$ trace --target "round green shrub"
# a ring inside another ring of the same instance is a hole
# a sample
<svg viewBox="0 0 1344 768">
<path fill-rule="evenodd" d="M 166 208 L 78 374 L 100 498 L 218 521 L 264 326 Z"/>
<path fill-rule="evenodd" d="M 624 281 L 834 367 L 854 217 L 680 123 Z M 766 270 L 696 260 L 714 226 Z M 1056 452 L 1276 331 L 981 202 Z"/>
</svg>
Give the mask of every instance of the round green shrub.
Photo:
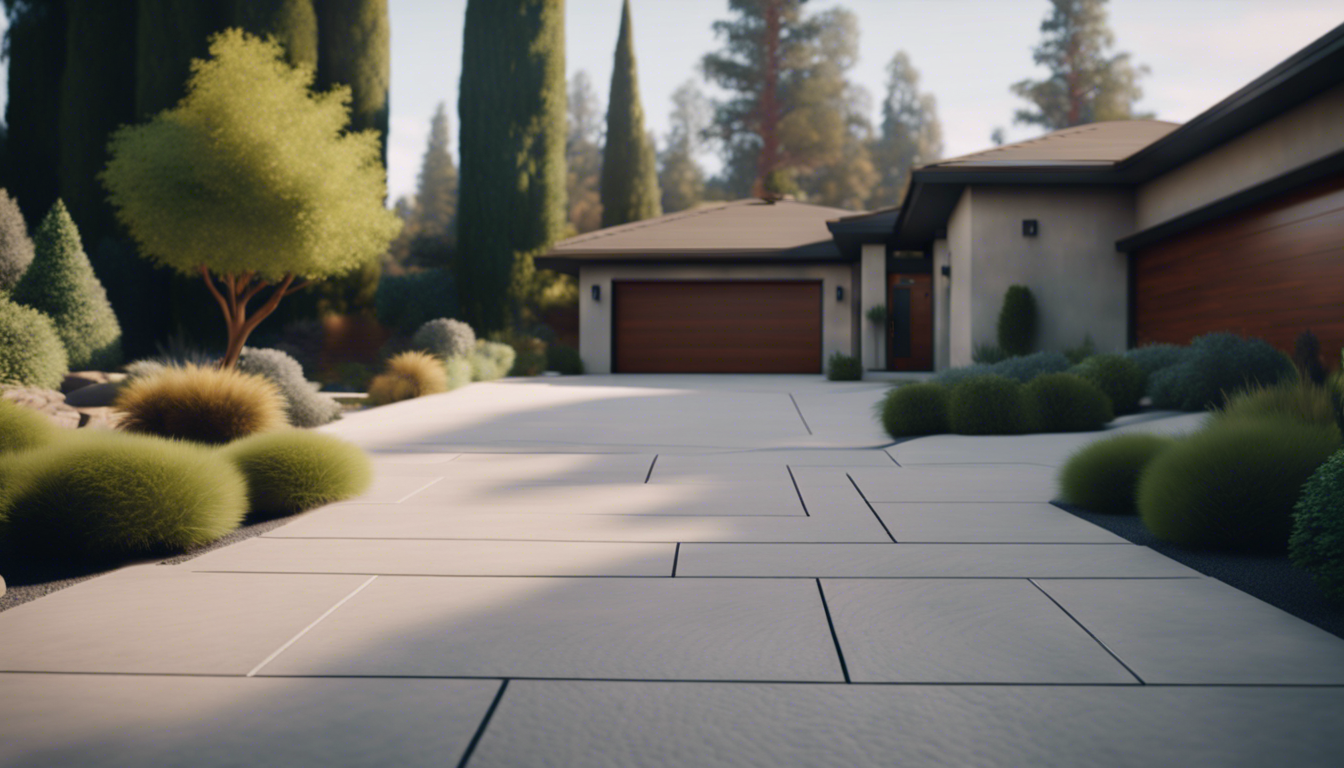
<svg viewBox="0 0 1344 768">
<path fill-rule="evenodd" d="M 263 349 L 244 347 L 236 366 L 237 370 L 249 374 L 261 376 L 276 386 L 285 402 L 286 415 L 290 424 L 299 427 L 316 427 L 330 422 L 340 417 L 341 407 L 333 399 L 319 394 L 320 385 L 305 380 L 302 367 L 296 359 L 277 349 Z"/>
<path fill-rule="evenodd" d="M 902 385 L 890 389 L 880 403 L 880 420 L 886 432 L 894 438 L 945 433 L 949 431 L 948 409 L 949 391 L 947 387 L 931 382 L 922 382 Z"/>
<path fill-rule="evenodd" d="M 994 365 L 986 363 L 977 363 L 967 366 L 947 369 L 936 374 L 932 380 L 947 387 L 951 387 L 965 380 L 982 376 L 994 374 Z"/>
<path fill-rule="evenodd" d="M 584 365 L 578 350 L 570 346 L 552 343 L 547 346 L 547 369 L 565 375 L 582 375 L 584 371 Z"/>
<path fill-rule="evenodd" d="M 986 375 L 965 380 L 954 386 L 949 394 L 948 405 L 948 418 L 950 430 L 955 433 L 969 435 L 1017 434 L 1031 431 L 1033 419 L 1032 409 L 1025 395 L 1024 388 L 1020 382 L 1002 376 Z"/>
<path fill-rule="evenodd" d="M 1025 395 L 1034 410 L 1035 418 L 1033 425 L 1036 430 L 1043 432 L 1069 432 L 1098 430 L 1114 418 L 1110 399 L 1102 390 L 1086 379 L 1071 373 L 1050 373 L 1037 377 L 1025 386 Z"/>
<path fill-rule="evenodd" d="M 853 381 L 862 380 L 863 370 L 860 360 L 856 357 L 843 354 L 836 351 L 827 361 L 827 379 L 833 381 Z"/>
<path fill-rule="evenodd" d="M 1069 371 L 1088 380 L 1095 385 L 1110 398 L 1115 415 L 1122 415 L 1137 412 L 1145 390 L 1146 376 L 1138 364 L 1119 354 L 1102 354 L 1090 356 Z"/>
<path fill-rule="evenodd" d="M 1137 497 L 1140 516 L 1150 531 L 1163 540 L 1191 547 L 1279 553 L 1286 549 L 1292 524 L 1291 514 L 1303 484 L 1340 445 L 1338 430 L 1272 419 L 1223 419 L 1177 443 L 1154 459 L 1140 479 Z"/>
<path fill-rule="evenodd" d="M 424 351 L 444 359 L 456 356 L 467 356 L 474 351 L 476 343 L 476 335 L 467 323 L 453 319 L 438 318 L 422 324 L 412 337 L 413 348 Z"/>
<path fill-rule="evenodd" d="M 58 389 L 68 370 L 68 360 L 66 351 L 51 319 L 39 311 L 16 303 L 0 294 L 0 384 L 8 384 Z"/>
<path fill-rule="evenodd" d="M 478 340 L 475 354 L 471 357 L 472 373 L 472 381 L 489 381 L 501 378 L 507 375 L 513 366 L 516 356 L 515 349 L 507 344 L 493 341 Z"/>
<path fill-rule="evenodd" d="M 14 288 L 13 300 L 38 310 L 51 317 L 67 353 L 69 366 L 76 370 L 112 370 L 122 363 L 121 329 L 103 286 L 98 280 L 82 247 L 79 234 L 63 203 L 59 199 L 40 225 L 34 237 L 36 253 L 32 263 Z"/>
<path fill-rule="evenodd" d="M 1128 350 L 1124 356 L 1139 367 L 1147 378 L 1157 371 L 1177 364 L 1183 361 L 1188 352 L 1188 348 L 1173 344 L 1150 344 Z"/>
<path fill-rule="evenodd" d="M 1022 383 L 1027 383 L 1039 376 L 1047 374 L 1067 371 L 1071 365 L 1066 356 L 1058 352 L 1038 352 L 1032 354 L 1009 358 L 991 366 L 990 373 L 1016 380 Z"/>
<path fill-rule="evenodd" d="M 33 260 L 34 256 L 34 245 L 29 236 L 24 218 L 16 202 L 6 190 L 0 189 L 0 293 L 12 290 Z"/>
<path fill-rule="evenodd" d="M 1136 514 L 1136 491 L 1142 472 L 1156 456 L 1175 443 L 1175 439 L 1169 436 L 1141 433 L 1119 435 L 1092 443 L 1073 454 L 1061 469 L 1058 479 L 1060 498 L 1064 502 L 1092 512 L 1111 514 Z"/>
<path fill-rule="evenodd" d="M 1289 542 L 1289 555 L 1293 563 L 1310 573 L 1314 580 L 1329 597 L 1338 601 L 1344 601 L 1344 451 L 1337 451 L 1315 471 L 1303 487 L 1301 496 L 1294 508 L 1294 523 Z"/>
<path fill-rule="evenodd" d="M 243 438 L 219 450 L 245 476 L 251 519 L 260 519 L 296 513 L 357 496 L 365 491 L 372 481 L 373 471 L 368 457 L 355 445 L 326 434 L 301 430 L 284 430 Z"/>
<path fill-rule="evenodd" d="M 1022 285 L 1012 285 L 1007 289 L 997 324 L 997 338 L 999 347 L 1010 355 L 1025 355 L 1030 352 L 1035 340 L 1037 325 L 1036 302 L 1029 288 Z"/>
<path fill-rule="evenodd" d="M 1155 407 L 1192 411 L 1221 407 L 1227 395 L 1257 385 L 1269 385 L 1294 375 L 1295 371 L 1290 359 L 1263 340 L 1242 338 L 1229 333 L 1214 333 L 1195 338 L 1182 362 L 1157 371 L 1150 378 L 1149 392 Z"/>
<path fill-rule="evenodd" d="M 59 427 L 43 414 L 29 408 L 24 407 L 6 399 L 0 398 L 0 455 L 43 447 L 58 439 Z"/>
<path fill-rule="evenodd" d="M 471 383 L 473 379 L 473 368 L 471 359 L 466 357 L 454 356 L 449 358 L 444 362 L 445 371 L 447 375 L 447 385 L 449 390 L 456 389 Z"/>
<path fill-rule="evenodd" d="M 246 512 L 246 487 L 243 477 L 231 464 L 204 447 L 159 438 L 104 431 L 82 431 L 46 447 L 12 458 L 8 537 L 11 548 L 45 558 L 95 562 L 176 552 L 211 542 L 238 527 Z"/>
</svg>

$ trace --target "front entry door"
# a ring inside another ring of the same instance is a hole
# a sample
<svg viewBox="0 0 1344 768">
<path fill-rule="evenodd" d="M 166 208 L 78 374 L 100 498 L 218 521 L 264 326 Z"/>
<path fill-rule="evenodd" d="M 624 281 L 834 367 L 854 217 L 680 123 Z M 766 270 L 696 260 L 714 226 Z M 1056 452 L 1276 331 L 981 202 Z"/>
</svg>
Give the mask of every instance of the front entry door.
<svg viewBox="0 0 1344 768">
<path fill-rule="evenodd" d="M 926 274 L 890 274 L 889 279 L 888 306 L 888 369 L 898 371 L 931 371 L 933 366 L 932 275 Z"/>
</svg>

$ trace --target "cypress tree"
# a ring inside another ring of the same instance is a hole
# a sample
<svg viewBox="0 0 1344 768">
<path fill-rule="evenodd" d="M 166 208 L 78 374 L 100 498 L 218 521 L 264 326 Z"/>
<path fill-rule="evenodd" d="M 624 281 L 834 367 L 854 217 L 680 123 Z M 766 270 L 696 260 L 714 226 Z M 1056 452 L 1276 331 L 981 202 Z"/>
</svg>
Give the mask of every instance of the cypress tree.
<svg viewBox="0 0 1344 768">
<path fill-rule="evenodd" d="M 533 257 L 560 236 L 565 224 L 565 168 L 566 88 L 564 68 L 564 0 L 468 0 L 464 32 L 463 60 L 459 95 L 460 137 L 459 255 L 462 307 L 469 322 L 480 332 L 504 328 L 509 314 L 509 292 L 531 278 Z"/>
<path fill-rule="evenodd" d="M 606 140 L 601 178 L 602 226 L 607 227 L 662 215 L 654 149 L 644 128 L 644 114 L 639 96 L 631 25 L 629 0 L 625 0 L 615 55 L 608 106 Z"/>
<path fill-rule="evenodd" d="M 349 85 L 352 91 L 350 131 L 373 129 L 379 132 L 382 145 L 382 161 L 385 168 L 389 122 L 390 50 L 390 29 L 387 0 L 317 0 L 315 5 L 318 16 L 318 55 L 317 88 L 325 91 L 337 84 Z"/>
<path fill-rule="evenodd" d="M 81 245 L 79 233 L 63 203 L 59 199 L 38 228 L 35 238 L 36 257 L 14 289 L 13 300 L 40 311 L 52 318 L 68 356 L 69 365 L 75 370 L 91 369 L 108 370 L 121 363 L 121 331 L 116 317 Z"/>
<path fill-rule="evenodd" d="M 231 0 L 137 0 L 136 54 L 136 116 L 142 120 L 176 104 L 184 95 L 192 58 L 205 59 L 208 55 L 208 37 L 225 27 L 231 10 Z"/>
<path fill-rule="evenodd" d="M 9 19 L 5 40 L 8 62 L 8 91 L 5 119 L 8 128 L 4 174 L 9 191 L 16 198 L 30 226 L 36 225 L 58 196 L 59 134 L 58 121 L 62 74 L 66 60 L 65 3 L 60 0 L 13 0 L 6 3 Z"/>
<path fill-rule="evenodd" d="M 420 235 L 431 237 L 447 237 L 456 213 L 458 179 L 455 165 L 449 151 L 449 126 L 444 104 L 440 103 L 432 120 L 430 134 L 419 177 L 417 196 L 417 223 Z"/>
<path fill-rule="evenodd" d="M 318 24 L 313 0 L 234 0 L 230 23 L 259 36 L 273 35 L 285 50 L 287 62 L 294 66 L 305 66 L 316 69 L 318 62 Z"/>
</svg>

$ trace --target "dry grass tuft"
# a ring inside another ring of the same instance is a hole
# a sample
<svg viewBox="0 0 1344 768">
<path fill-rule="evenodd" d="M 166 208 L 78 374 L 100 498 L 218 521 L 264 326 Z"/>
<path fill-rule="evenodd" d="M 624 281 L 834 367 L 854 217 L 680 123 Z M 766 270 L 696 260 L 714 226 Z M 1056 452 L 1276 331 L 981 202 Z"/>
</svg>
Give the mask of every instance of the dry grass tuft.
<svg viewBox="0 0 1344 768">
<path fill-rule="evenodd" d="M 385 372 L 374 378 L 369 387 L 369 402 L 373 405 L 383 405 L 399 401 L 448 391 L 448 380 L 443 361 L 423 352 L 410 351 L 400 354 L 388 360 Z"/>
<path fill-rule="evenodd" d="M 183 368 L 167 368 L 157 374 L 134 380 L 120 391 L 113 407 L 125 413 L 120 427 L 127 431 L 214 444 L 221 444 L 256 433 L 270 431 L 287 426 L 284 401 L 278 389 L 267 379 L 234 370 L 190 366 Z"/>
</svg>

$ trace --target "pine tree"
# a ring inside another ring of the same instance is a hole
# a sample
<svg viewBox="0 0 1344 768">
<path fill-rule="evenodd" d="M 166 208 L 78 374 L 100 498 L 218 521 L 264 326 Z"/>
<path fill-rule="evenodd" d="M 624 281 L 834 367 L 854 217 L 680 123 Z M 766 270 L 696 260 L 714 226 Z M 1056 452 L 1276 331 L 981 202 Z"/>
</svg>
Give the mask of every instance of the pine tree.
<svg viewBox="0 0 1344 768">
<path fill-rule="evenodd" d="M 387 0 L 316 0 L 318 19 L 318 90 L 327 90 L 338 83 L 348 85 L 352 90 L 350 131 L 371 130 L 379 131 L 383 166 L 387 165 L 387 142 L 389 126 L 390 50 L 390 29 Z"/>
<path fill-rule="evenodd" d="M 460 178 L 458 249 L 462 307 L 469 323 L 480 333 L 502 329 L 508 321 L 511 301 L 520 305 L 534 276 L 533 258 L 563 233 L 565 218 L 565 173 L 564 160 L 566 97 L 564 70 L 564 0 L 468 0 L 464 30 L 463 60 L 459 92 Z"/>
<path fill-rule="evenodd" d="M 603 161 L 601 145 L 603 135 L 602 108 L 587 72 L 580 70 L 570 79 L 568 99 L 568 131 L 566 145 L 568 220 L 571 230 L 568 234 L 577 234 L 599 229 L 602 225 L 602 205 L 599 191 Z"/>
<path fill-rule="evenodd" d="M 1040 27 L 1044 39 L 1033 51 L 1034 62 L 1050 70 L 1050 77 L 1041 81 L 1024 80 L 1010 86 L 1013 93 L 1031 102 L 1035 107 L 1016 111 L 1014 122 L 1039 125 L 1052 130 L 1093 122 L 1149 118 L 1151 114 L 1134 114 L 1133 105 L 1143 94 L 1136 81 L 1149 70 L 1146 66 L 1133 66 L 1128 53 L 1108 54 L 1115 40 L 1107 24 L 1104 0 L 1050 0 L 1053 8 Z"/>
<path fill-rule="evenodd" d="M 662 192 L 662 207 L 665 212 L 672 212 L 693 208 L 701 202 L 705 193 L 705 180 L 703 171 L 695 159 L 701 143 L 700 138 L 708 123 L 708 103 L 692 79 L 682 84 L 672 95 L 673 109 L 670 115 L 670 129 L 665 138 L 665 148 L 660 157 L 659 181 Z"/>
<path fill-rule="evenodd" d="M 79 233 L 64 204 L 58 200 L 37 230 L 35 238 L 35 258 L 14 290 L 13 301 L 36 309 L 51 317 L 67 353 L 69 365 L 74 370 L 110 370 L 121 363 L 121 331 L 115 314 L 102 286 L 98 281 L 81 244 Z"/>
<path fill-rule="evenodd" d="M 234 0 L 228 24 L 260 36 L 273 35 L 286 51 L 286 60 L 292 65 L 316 68 L 318 64 L 318 24 L 313 0 Z"/>
<path fill-rule="evenodd" d="M 440 102 L 432 119 L 430 133 L 419 176 L 416 204 L 416 212 L 420 236 L 447 241 L 456 216 L 458 185 L 458 174 L 449 150 L 449 127 L 445 104 Z"/>
<path fill-rule="evenodd" d="M 30 227 L 36 225 L 58 196 L 60 86 L 66 58 L 65 3 L 61 0 L 5 0 L 9 24 L 5 37 L 5 50 L 8 61 L 8 93 L 5 114 L 7 136 L 3 175 L 8 189 L 18 202 Z"/>
<path fill-rule="evenodd" d="M 643 109 L 639 97 L 629 0 L 624 1 L 608 104 L 606 142 L 604 150 L 601 181 L 602 225 L 607 227 L 662 215 L 654 150 L 645 133 Z"/>
<path fill-rule="evenodd" d="M 867 204 L 867 208 L 879 208 L 899 204 L 911 171 L 915 167 L 938 160 L 942 152 L 941 126 L 936 115 L 936 102 L 933 96 L 919 91 L 919 74 L 904 51 L 898 51 L 887 65 L 887 91 L 882 107 L 881 136 L 873 143 L 871 151 L 880 177 Z"/>
</svg>

